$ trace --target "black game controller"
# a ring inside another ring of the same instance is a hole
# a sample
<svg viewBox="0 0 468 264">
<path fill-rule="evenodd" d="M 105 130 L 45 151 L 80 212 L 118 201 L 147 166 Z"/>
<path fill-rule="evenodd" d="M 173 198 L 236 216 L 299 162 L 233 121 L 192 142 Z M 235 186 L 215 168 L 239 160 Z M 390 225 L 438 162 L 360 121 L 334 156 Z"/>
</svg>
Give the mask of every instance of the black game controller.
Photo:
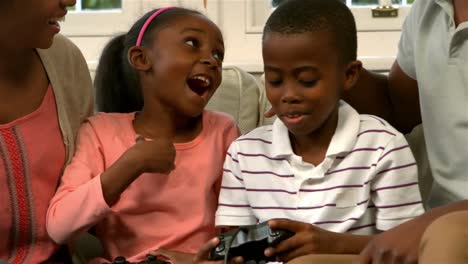
<svg viewBox="0 0 468 264">
<path fill-rule="evenodd" d="M 264 254 L 264 250 L 269 247 L 274 247 L 282 241 L 294 235 L 293 232 L 286 230 L 271 229 L 266 222 L 265 222 L 254 225 L 243 226 L 238 229 L 224 233 L 218 235 L 220 242 L 217 247 L 210 252 L 209 259 L 212 260 L 219 260 L 223 259 L 226 260 L 238 256 L 242 256 L 245 263 L 260 263 L 276 260 L 273 258 L 267 258 Z"/>
<path fill-rule="evenodd" d="M 155 256 L 150 254 L 146 256 L 146 260 L 145 260 L 138 262 L 128 262 L 125 257 L 121 256 L 116 257 L 113 261 L 112 264 L 169 264 L 171 263 L 161 259 L 159 259 Z M 103 263 L 106 264 L 111 264 L 109 263 Z"/>
</svg>

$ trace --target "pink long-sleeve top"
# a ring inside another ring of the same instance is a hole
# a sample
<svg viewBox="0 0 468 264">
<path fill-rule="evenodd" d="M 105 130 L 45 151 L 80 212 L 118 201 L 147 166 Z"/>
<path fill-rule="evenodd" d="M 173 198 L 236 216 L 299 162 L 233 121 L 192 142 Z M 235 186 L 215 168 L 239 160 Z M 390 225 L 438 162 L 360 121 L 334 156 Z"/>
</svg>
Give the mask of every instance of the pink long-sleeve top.
<svg viewBox="0 0 468 264">
<path fill-rule="evenodd" d="M 100 175 L 110 166 L 128 149 L 135 144 L 136 134 L 132 126 L 135 113 L 127 114 L 115 114 L 101 113 L 89 119 L 79 130 L 77 151 L 71 163 L 65 170 L 60 186 L 49 207 L 47 214 L 47 232 L 58 243 L 63 243 L 94 226 L 98 237 L 102 243 L 105 253 L 104 257 L 110 260 L 121 254 L 131 261 L 141 260 L 151 250 L 162 248 L 190 253 L 194 253 L 204 243 L 215 235 L 214 218 L 219 190 L 224 158 L 230 143 L 239 136 L 239 131 L 232 118 L 224 114 L 206 110 L 203 114 L 203 128 L 199 136 L 189 142 L 175 144 L 176 153 L 175 168 L 169 175 L 150 173 L 145 173 L 140 176 L 122 193 L 118 202 L 109 208 L 104 199 L 101 186 Z"/>
</svg>

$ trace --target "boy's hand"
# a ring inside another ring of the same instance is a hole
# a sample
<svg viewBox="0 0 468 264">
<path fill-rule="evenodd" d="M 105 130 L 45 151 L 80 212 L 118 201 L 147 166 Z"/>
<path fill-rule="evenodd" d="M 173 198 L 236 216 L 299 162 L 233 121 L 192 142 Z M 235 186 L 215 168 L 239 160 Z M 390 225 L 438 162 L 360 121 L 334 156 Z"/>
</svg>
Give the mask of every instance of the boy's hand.
<svg viewBox="0 0 468 264">
<path fill-rule="evenodd" d="M 209 254 L 220 242 L 219 238 L 215 237 L 204 244 L 198 251 L 193 259 L 193 264 L 221 264 L 225 262 L 223 260 L 213 261 L 209 260 Z M 230 264 L 243 264 L 243 261 L 242 257 L 235 257 L 230 260 Z"/>
<path fill-rule="evenodd" d="M 335 253 L 337 241 L 336 242 L 337 233 L 331 232 L 306 223 L 285 219 L 275 219 L 268 222 L 271 229 L 281 229 L 288 230 L 295 233 L 292 237 L 279 243 L 275 248 L 269 248 L 265 250 L 265 255 L 269 257 L 276 255 L 279 260 L 283 262 L 287 262 L 297 257 L 310 254 L 331 254 Z"/>
<path fill-rule="evenodd" d="M 146 172 L 151 173 L 162 173 L 167 174 L 175 168 L 175 161 L 176 151 L 174 146 L 172 142 L 168 139 L 163 138 L 159 138 L 154 140 L 146 140 L 142 137 L 138 136 L 136 140 L 136 144 L 128 150 L 125 154 L 128 158 L 135 160 L 142 173 Z"/>
</svg>

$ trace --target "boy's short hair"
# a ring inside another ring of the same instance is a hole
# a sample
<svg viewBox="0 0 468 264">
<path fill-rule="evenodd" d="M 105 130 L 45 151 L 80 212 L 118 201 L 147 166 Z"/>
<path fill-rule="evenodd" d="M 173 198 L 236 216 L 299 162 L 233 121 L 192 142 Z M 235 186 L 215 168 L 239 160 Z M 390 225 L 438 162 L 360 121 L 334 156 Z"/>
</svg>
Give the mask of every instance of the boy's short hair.
<svg viewBox="0 0 468 264">
<path fill-rule="evenodd" d="M 268 33 L 293 34 L 299 34 L 309 32 L 324 31 L 333 33 L 335 39 L 336 47 L 340 52 L 342 61 L 346 63 L 357 59 L 357 36 L 355 20 L 349 8 L 340 0 L 287 0 L 274 10 L 268 19 L 264 28 L 263 36 L 265 37 Z"/>
</svg>

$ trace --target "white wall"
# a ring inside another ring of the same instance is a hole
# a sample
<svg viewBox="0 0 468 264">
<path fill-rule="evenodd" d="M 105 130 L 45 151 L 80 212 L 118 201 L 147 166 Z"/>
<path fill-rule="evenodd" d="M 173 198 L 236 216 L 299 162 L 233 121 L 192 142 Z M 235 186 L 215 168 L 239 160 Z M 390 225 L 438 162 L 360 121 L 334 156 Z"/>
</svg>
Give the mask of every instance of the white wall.
<svg viewBox="0 0 468 264">
<path fill-rule="evenodd" d="M 154 8 L 169 5 L 179 5 L 199 10 L 208 15 L 222 29 L 225 39 L 226 50 L 225 65 L 237 65 L 249 72 L 259 74 L 263 69 L 261 55 L 261 32 L 264 21 L 271 11 L 267 0 L 207 0 L 207 8 L 205 9 L 202 0 L 123 0 L 122 10 L 110 12 L 78 13 L 70 13 L 62 26 L 62 33 L 67 36 L 79 46 L 88 62 L 92 73 L 95 69 L 102 48 L 111 37 L 118 33 L 125 32 L 141 15 Z M 372 18 L 370 8 L 351 8 L 356 18 L 358 31 L 358 58 L 363 61 L 365 67 L 372 70 L 387 71 L 395 59 L 401 25 L 409 9 L 407 6 L 399 9 L 400 15 L 396 18 Z"/>
</svg>

